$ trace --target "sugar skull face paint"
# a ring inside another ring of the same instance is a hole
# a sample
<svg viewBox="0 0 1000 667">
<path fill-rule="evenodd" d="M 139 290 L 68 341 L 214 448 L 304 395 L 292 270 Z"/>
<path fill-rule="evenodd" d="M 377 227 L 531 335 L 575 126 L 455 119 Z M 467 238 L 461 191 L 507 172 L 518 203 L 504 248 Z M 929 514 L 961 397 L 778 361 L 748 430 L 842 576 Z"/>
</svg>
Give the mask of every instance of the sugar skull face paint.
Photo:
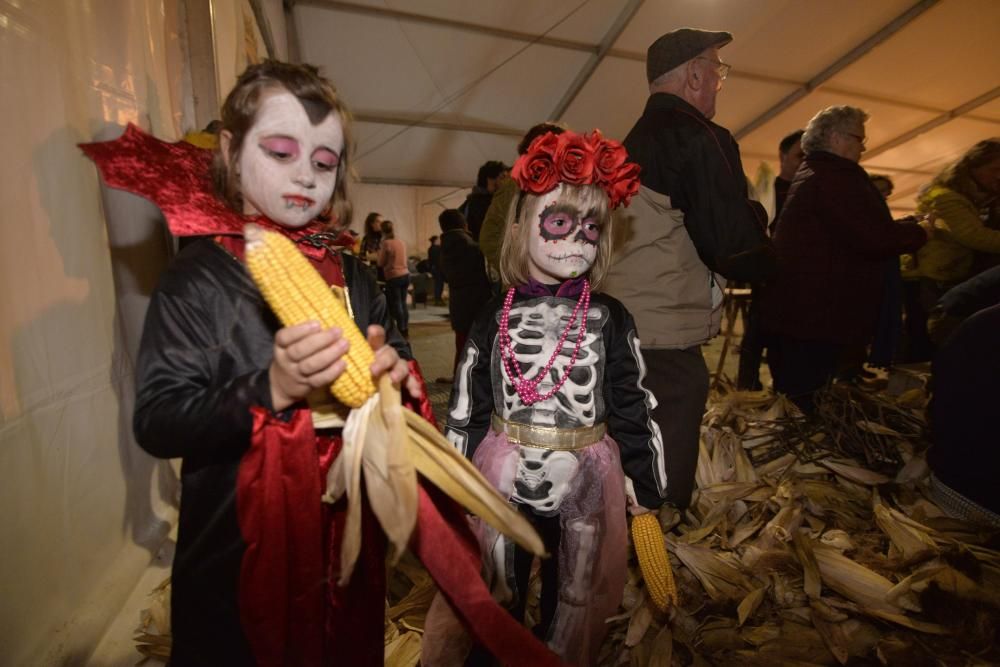
<svg viewBox="0 0 1000 667">
<path fill-rule="evenodd" d="M 338 115 L 332 112 L 319 124 L 313 125 L 300 101 L 287 90 L 275 90 L 265 93 L 253 126 L 245 137 L 238 164 L 245 215 L 263 215 L 273 221 L 292 228 L 303 227 L 324 211 L 330 200 L 335 187 L 340 156 L 344 145 L 343 127 Z"/>
<path fill-rule="evenodd" d="M 529 274 L 536 280 L 546 283 L 559 282 L 586 274 L 595 262 L 602 230 L 596 210 L 583 210 L 563 200 L 562 196 L 565 186 L 560 184 L 549 193 L 533 198 L 526 213 L 525 224 L 529 224 L 527 244 L 529 259 Z"/>
</svg>

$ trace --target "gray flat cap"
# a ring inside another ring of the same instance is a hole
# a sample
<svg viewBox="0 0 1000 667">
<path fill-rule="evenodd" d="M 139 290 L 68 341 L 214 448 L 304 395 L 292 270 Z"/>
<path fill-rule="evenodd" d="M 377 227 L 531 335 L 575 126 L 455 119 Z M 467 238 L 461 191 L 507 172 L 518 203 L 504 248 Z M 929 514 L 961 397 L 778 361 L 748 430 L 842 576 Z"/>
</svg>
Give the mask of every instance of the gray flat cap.
<svg viewBox="0 0 1000 667">
<path fill-rule="evenodd" d="M 719 31 L 707 31 L 699 29 L 684 27 L 664 34 L 651 44 L 647 51 L 647 81 L 651 82 L 663 74 L 697 56 L 706 49 L 713 47 L 721 47 L 731 42 L 733 38 L 730 33 Z"/>
</svg>

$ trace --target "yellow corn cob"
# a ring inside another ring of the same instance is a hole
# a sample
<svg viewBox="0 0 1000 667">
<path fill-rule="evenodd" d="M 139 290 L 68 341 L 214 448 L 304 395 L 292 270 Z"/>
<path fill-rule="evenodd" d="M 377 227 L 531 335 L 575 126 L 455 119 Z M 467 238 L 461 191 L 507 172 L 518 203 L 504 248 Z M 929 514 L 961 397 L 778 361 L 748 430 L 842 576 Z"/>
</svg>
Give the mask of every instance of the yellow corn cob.
<svg viewBox="0 0 1000 667">
<path fill-rule="evenodd" d="M 333 396 L 349 407 L 358 408 L 375 393 L 370 367 L 374 360 L 374 352 L 343 305 L 334 296 L 330 288 L 320 275 L 289 239 L 279 233 L 267 230 L 255 225 L 247 225 L 245 230 L 246 244 L 246 263 L 252 277 L 271 308 L 285 326 L 292 326 L 316 319 L 324 328 L 339 327 L 350 344 L 349 352 L 344 358 L 348 369 L 330 386 Z"/>
<path fill-rule="evenodd" d="M 659 609 L 665 610 L 672 604 L 677 604 L 677 593 L 671 567 L 664 544 L 664 537 L 655 513 L 649 512 L 633 517 L 631 529 L 634 547 L 638 558 L 641 571 L 650 597 Z"/>
</svg>

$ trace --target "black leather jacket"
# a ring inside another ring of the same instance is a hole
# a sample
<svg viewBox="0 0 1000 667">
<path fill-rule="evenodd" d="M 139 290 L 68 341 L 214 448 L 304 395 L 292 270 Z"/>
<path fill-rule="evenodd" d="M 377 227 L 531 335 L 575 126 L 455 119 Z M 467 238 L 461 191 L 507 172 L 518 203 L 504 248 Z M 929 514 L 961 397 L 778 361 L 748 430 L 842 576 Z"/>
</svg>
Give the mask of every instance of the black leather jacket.
<svg viewBox="0 0 1000 667">
<path fill-rule="evenodd" d="M 141 448 L 160 458 L 182 458 L 182 500 L 172 582 L 175 645 L 174 664 L 254 664 L 239 622 L 238 582 L 245 545 L 240 533 L 237 511 L 237 471 L 251 440 L 252 406 L 271 407 L 268 374 L 275 333 L 280 326 L 239 260 L 209 238 L 188 244 L 167 269 L 152 297 L 143 332 L 138 361 L 134 431 Z M 389 342 L 406 358 L 411 358 L 409 349 L 390 321 L 384 296 L 377 288 L 372 273 L 355 258 L 341 253 L 344 273 L 356 322 L 363 331 L 371 322 L 386 327 Z"/>
</svg>

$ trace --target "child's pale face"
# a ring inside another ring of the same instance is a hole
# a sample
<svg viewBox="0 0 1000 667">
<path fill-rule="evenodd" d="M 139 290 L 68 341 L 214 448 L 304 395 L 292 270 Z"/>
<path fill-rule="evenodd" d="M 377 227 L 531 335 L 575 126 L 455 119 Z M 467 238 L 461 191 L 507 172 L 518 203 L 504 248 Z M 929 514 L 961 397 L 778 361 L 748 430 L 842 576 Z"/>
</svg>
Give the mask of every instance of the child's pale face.
<svg viewBox="0 0 1000 667">
<path fill-rule="evenodd" d="M 265 93 L 254 124 L 245 138 L 239 161 L 240 184 L 246 215 L 261 215 L 286 227 L 297 228 L 309 223 L 326 208 L 334 191 L 340 158 L 344 145 L 343 127 L 338 114 L 332 112 L 318 125 L 312 125 L 302 103 L 286 90 L 273 90 Z"/>
<path fill-rule="evenodd" d="M 595 263 L 602 229 L 597 212 L 593 210 L 582 210 L 560 198 L 565 187 L 560 183 L 553 191 L 531 199 L 524 223 L 529 225 L 527 242 L 530 276 L 540 282 L 550 284 L 585 275 Z"/>
</svg>

